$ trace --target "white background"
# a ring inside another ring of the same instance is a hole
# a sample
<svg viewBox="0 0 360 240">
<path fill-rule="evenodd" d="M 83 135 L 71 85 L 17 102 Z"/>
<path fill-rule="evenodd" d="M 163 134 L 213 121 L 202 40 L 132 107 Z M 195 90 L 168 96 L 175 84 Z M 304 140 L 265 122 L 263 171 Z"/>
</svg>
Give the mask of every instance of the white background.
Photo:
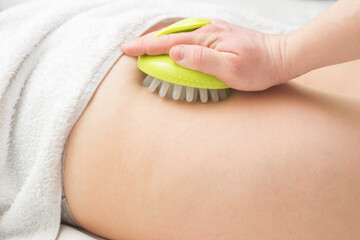
<svg viewBox="0 0 360 240">
<path fill-rule="evenodd" d="M 226 5 L 240 9 L 245 12 L 263 16 L 269 18 L 287 23 L 291 25 L 295 25 L 300 26 L 304 24 L 309 21 L 333 3 L 335 1 L 329 0 L 191 0 L 194 1 L 205 2 Z M 35 1 L 33 0 L 0 0 L 0 11 L 15 5 L 26 2 Z"/>
</svg>

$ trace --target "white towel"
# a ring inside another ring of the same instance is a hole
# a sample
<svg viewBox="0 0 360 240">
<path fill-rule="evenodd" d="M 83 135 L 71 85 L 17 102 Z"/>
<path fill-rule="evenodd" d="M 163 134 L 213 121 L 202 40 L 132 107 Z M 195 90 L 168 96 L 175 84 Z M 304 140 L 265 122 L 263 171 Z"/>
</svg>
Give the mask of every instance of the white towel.
<svg viewBox="0 0 360 240">
<path fill-rule="evenodd" d="M 111 66 L 122 53 L 119 47 L 122 43 L 138 36 L 155 23 L 170 17 L 183 17 L 198 16 L 210 18 L 220 18 L 233 23 L 271 33 L 286 33 L 293 31 L 291 27 L 262 18 L 249 15 L 222 6 L 154 0 L 45 0 L 25 3 L 0 12 L 0 239 L 55 239 L 60 225 L 61 175 L 61 158 L 65 141 L 76 121 L 86 106 L 95 90 Z"/>
</svg>

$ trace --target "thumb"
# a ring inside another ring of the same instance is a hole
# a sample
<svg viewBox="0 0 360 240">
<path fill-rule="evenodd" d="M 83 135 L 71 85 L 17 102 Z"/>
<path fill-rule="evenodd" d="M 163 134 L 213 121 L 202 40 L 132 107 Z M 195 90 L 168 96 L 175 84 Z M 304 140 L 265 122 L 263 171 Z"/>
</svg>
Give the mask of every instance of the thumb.
<svg viewBox="0 0 360 240">
<path fill-rule="evenodd" d="M 179 65 L 183 67 L 205 73 L 213 76 L 218 77 L 219 73 L 226 71 L 228 60 L 224 57 L 223 53 L 213 49 L 197 45 L 176 45 L 170 49 L 169 55 L 172 60 Z"/>
</svg>

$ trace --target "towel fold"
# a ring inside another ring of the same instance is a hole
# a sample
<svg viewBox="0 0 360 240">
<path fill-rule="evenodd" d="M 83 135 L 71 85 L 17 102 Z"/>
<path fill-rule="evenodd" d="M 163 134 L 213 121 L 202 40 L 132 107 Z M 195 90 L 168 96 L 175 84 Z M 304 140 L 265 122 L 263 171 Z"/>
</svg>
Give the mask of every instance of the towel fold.
<svg viewBox="0 0 360 240">
<path fill-rule="evenodd" d="M 113 64 L 122 55 L 119 45 L 140 35 L 151 26 L 164 19 L 174 17 L 190 17 L 197 16 L 209 18 L 220 18 L 230 22 L 270 33 L 288 33 L 294 29 L 286 25 L 217 5 L 201 4 L 155 0 L 151 1 L 143 0 L 44 0 L 29 2 L 15 6 L 0 12 L 0 224 L 0 239 L 55 239 L 60 225 L 61 179 L 61 158 L 66 140 L 72 128 L 103 78 Z"/>
</svg>

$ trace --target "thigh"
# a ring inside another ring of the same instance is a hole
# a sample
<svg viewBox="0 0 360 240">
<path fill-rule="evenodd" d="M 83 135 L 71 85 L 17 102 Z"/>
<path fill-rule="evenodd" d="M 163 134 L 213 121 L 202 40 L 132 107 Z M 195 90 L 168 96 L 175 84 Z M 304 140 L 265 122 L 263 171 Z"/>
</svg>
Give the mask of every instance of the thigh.
<svg viewBox="0 0 360 240">
<path fill-rule="evenodd" d="M 66 153 L 64 186 L 71 212 L 80 225 L 92 232 L 111 239 L 307 239 L 354 239 L 359 236 L 360 168 L 360 103 L 354 99 L 348 99 L 306 88 L 294 83 L 275 87 L 263 92 L 248 93 L 235 91 L 229 99 L 221 103 L 195 104 L 162 99 L 156 93 L 150 94 L 140 84 L 145 75 L 136 69 L 136 59 L 123 56 L 114 66 L 97 90 L 89 104 L 71 132 Z"/>
</svg>

